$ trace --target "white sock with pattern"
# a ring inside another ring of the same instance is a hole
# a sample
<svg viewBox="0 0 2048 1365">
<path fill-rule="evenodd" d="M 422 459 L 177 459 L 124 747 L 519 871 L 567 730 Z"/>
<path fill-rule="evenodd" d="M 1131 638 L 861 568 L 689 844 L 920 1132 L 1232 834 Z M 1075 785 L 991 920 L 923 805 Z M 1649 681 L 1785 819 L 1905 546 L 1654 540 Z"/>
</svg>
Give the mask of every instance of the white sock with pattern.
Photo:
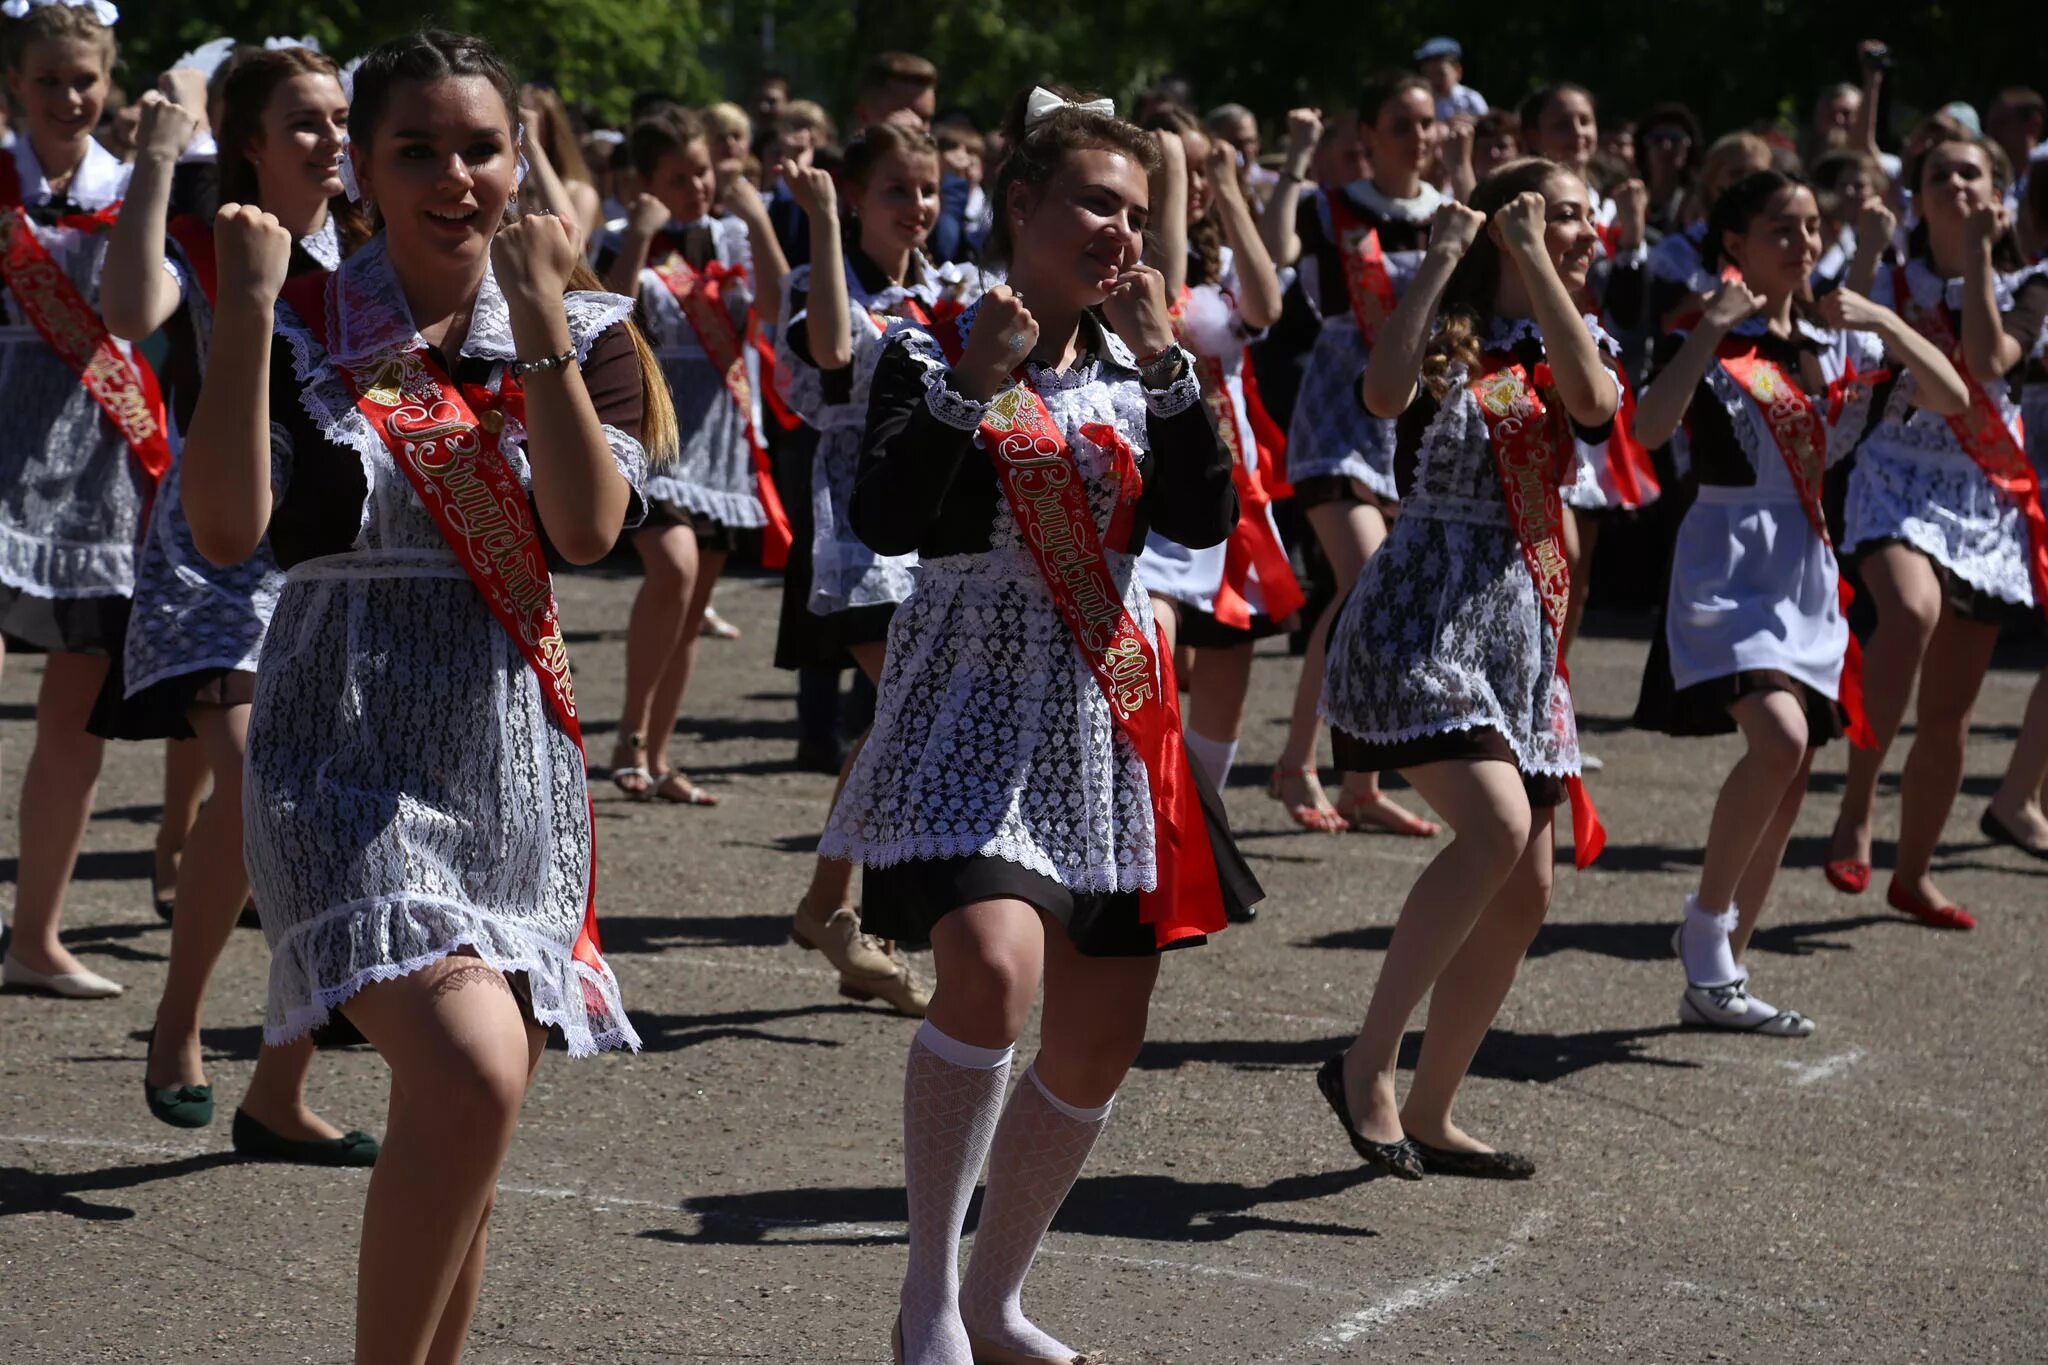
<svg viewBox="0 0 2048 1365">
<path fill-rule="evenodd" d="M 904 1092 L 904 1159 L 910 1251 L 900 1298 L 905 1358 L 909 1365 L 973 1365 L 960 1310 L 958 1260 L 962 1226 L 980 1170 L 996 1128 L 1014 1049 L 982 1049 L 953 1039 L 927 1020 L 916 1033 L 906 1064 Z"/>
<path fill-rule="evenodd" d="M 1036 1327 L 1022 1311 L 1020 1291 L 1052 1219 L 1064 1201 L 1106 1123 L 1112 1102 L 1087 1111 L 1064 1103 L 1046 1089 L 1033 1064 L 1017 1087 L 995 1133 L 981 1215 L 960 1297 L 961 1314 L 969 1332 L 978 1341 L 1027 1356 L 1067 1359 L 1075 1352 Z"/>
<path fill-rule="evenodd" d="M 1239 747 L 1238 741 L 1220 741 L 1203 736 L 1191 728 L 1184 728 L 1184 742 L 1191 760 L 1201 768 L 1219 794 L 1225 787 Z"/>
<path fill-rule="evenodd" d="M 1679 951 L 1689 984 L 1706 987 L 1719 986 L 1743 980 L 1747 975 L 1734 961 L 1729 939 L 1737 925 L 1737 911 L 1732 907 L 1720 912 L 1709 912 L 1701 906 L 1696 896 L 1688 896 L 1685 903 L 1684 916 L 1679 938 Z"/>
</svg>

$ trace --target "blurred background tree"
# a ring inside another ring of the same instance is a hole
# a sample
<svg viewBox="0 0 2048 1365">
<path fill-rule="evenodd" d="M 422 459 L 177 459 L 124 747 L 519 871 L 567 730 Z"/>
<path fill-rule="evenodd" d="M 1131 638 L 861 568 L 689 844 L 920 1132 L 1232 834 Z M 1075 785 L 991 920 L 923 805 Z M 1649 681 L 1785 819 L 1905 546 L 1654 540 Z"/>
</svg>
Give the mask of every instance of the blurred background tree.
<svg viewBox="0 0 2048 1365">
<path fill-rule="evenodd" d="M 785 71 L 797 93 L 846 110 L 864 57 L 889 47 L 921 52 L 941 67 L 941 105 L 959 104 L 992 121 L 1016 88 L 1049 76 L 1126 100 L 1167 73 L 1186 78 L 1203 107 L 1228 99 L 1250 104 L 1273 128 L 1284 109 L 1305 102 L 1345 110 L 1368 72 L 1405 61 L 1422 39 L 1447 31 L 1465 47 L 1468 82 L 1502 106 L 1543 81 L 1572 78 L 1595 88 L 1610 119 L 1674 97 L 1690 103 L 1709 129 L 1724 130 L 1780 113 L 1798 122 L 1823 84 L 1857 78 L 1853 45 L 1865 35 L 1885 39 L 1899 59 L 1888 88 L 1902 106 L 1924 110 L 1956 97 L 1984 106 L 2001 86 L 2044 81 L 2042 47 L 2020 39 L 2037 31 L 2040 8 L 2014 0 L 1872 0 L 1857 6 L 1801 0 L 1588 0 L 1572 6 L 1445 7 L 1439 0 L 1382 0 L 1372 5 L 1338 5 L 1325 0 L 661 0 L 328 0 L 317 8 L 296 0 L 209 0 L 172 4 L 135 2 L 120 25 L 132 87 L 194 44 L 226 31 L 247 38 L 310 32 L 344 59 L 431 14 L 439 23 L 486 34 L 526 75 L 554 80 L 568 98 L 617 120 L 636 90 L 659 90 L 689 101 L 744 96 L 762 69 Z"/>
</svg>

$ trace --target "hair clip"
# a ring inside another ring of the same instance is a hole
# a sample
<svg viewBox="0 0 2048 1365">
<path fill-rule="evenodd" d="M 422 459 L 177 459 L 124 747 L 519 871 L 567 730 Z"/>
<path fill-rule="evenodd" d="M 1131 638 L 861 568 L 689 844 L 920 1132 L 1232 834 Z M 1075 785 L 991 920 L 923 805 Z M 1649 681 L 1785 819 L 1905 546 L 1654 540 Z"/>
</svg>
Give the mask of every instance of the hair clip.
<svg viewBox="0 0 2048 1365">
<path fill-rule="evenodd" d="M 68 8 L 89 10 L 95 20 L 105 27 L 111 28 L 118 22 L 119 10 L 110 0 L 5 0 L 0 5 L 0 15 L 12 19 L 25 19 L 32 10 L 60 5 Z"/>
<path fill-rule="evenodd" d="M 1025 129 L 1029 131 L 1064 109 L 1074 109 L 1111 118 L 1117 116 L 1113 100 L 1104 98 L 1083 102 L 1068 100 L 1040 86 L 1035 86 L 1027 98 L 1024 123 Z"/>
</svg>

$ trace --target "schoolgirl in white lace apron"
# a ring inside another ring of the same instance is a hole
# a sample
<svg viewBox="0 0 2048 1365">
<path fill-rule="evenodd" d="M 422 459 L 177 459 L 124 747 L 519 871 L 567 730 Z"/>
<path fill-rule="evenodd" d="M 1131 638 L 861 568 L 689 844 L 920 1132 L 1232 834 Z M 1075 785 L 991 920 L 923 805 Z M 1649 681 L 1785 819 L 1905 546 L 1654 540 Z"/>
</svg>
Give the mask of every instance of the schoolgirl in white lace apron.
<svg viewBox="0 0 2048 1365">
<path fill-rule="evenodd" d="M 171 959 L 145 1068 L 145 1100 L 153 1116 L 175 1127 L 204 1127 L 213 1117 L 213 1096 L 201 1063 L 199 1030 L 207 980 L 249 895 L 242 836 L 242 776 L 258 652 L 283 579 L 266 544 L 241 565 L 215 566 L 198 552 L 183 510 L 177 463 L 163 478 L 139 554 L 136 591 L 120 666 L 109 670 L 92 727 L 112 739 L 197 738 L 210 764 L 213 791 L 186 837 L 173 918 Z M 354 239 L 361 222 L 345 205 L 339 173 L 348 110 L 332 61 L 305 48 L 258 50 L 240 60 L 223 82 L 219 170 L 226 201 L 264 204 L 294 232 L 293 275 L 337 268 L 343 248 L 331 199 L 341 203 Z M 141 338 L 163 327 L 170 343 L 164 381 L 174 432 L 189 425 L 200 387 L 219 283 L 212 221 L 194 216 L 170 217 L 173 170 L 196 125 L 193 115 L 153 91 L 142 99 L 135 175 L 105 265 L 106 312 L 119 335 Z M 244 1155 L 340 1165 L 370 1165 L 378 1144 L 362 1132 L 343 1134 L 308 1110 L 303 1096 L 315 1046 L 309 1036 L 282 1047 L 264 1047 L 231 1133 Z M 324 154 L 335 169 L 324 182 L 307 176 L 305 166 Z"/>
<path fill-rule="evenodd" d="M 573 231 L 548 215 L 505 224 L 516 183 L 516 81 L 476 38 L 426 31 L 376 48 L 355 73 L 350 165 L 382 231 L 334 271 L 286 281 L 291 234 L 253 207 L 225 206 L 215 226 L 221 285 L 206 376 L 183 457 L 185 507 L 199 550 L 217 563 L 240 561 L 268 539 L 286 578 L 266 637 L 250 730 L 245 811 L 248 865 L 273 959 L 266 1040 L 288 1043 L 341 1008 L 392 1068 L 389 1129 L 365 1210 L 356 1321 L 358 1359 L 423 1359 L 430 1341 L 461 1343 L 479 1284 L 491 1191 L 549 1029 L 577 1056 L 639 1044 L 601 950 L 594 912 L 592 824 L 573 686 L 552 593 L 547 556 L 592 563 L 638 515 L 646 463 L 639 431 L 661 446 L 660 380 L 629 329 L 630 299 L 565 288 L 577 268 Z"/>
<path fill-rule="evenodd" d="M 1316 701 L 1323 684 L 1327 638 L 1339 603 L 1384 538 L 1399 495 L 1393 475 L 1393 425 L 1366 412 L 1358 400 L 1358 385 L 1376 333 L 1413 276 L 1442 195 L 1422 177 L 1434 156 L 1434 98 L 1426 80 L 1411 72 L 1369 82 L 1361 100 L 1358 125 L 1372 177 L 1344 186 L 1327 185 L 1305 200 L 1273 254 L 1277 266 L 1298 265 L 1304 290 L 1323 318 L 1303 379 L 1287 434 L 1286 476 L 1333 572 L 1336 594 L 1316 624 L 1305 650 L 1288 735 L 1268 789 L 1301 828 L 1324 832 L 1371 828 L 1424 838 L 1438 833 L 1435 823 L 1417 818 L 1380 793 L 1376 772 L 1347 774 L 1344 793 L 1333 808 L 1321 789 L 1315 766 L 1320 729 Z"/>
<path fill-rule="evenodd" d="M 1807 1037 L 1815 1024 L 1798 1011 L 1777 1009 L 1751 994 L 1745 952 L 1782 860 L 1818 748 L 1846 731 L 1853 744 L 1872 743 L 1864 713 L 1862 652 L 1851 642 L 1841 582 L 1823 508 L 1827 469 L 1854 450 L 1871 418 L 1871 388 L 1889 352 L 1915 376 L 1914 400 L 1938 412 L 1962 412 L 1968 396 L 1948 362 L 1891 310 L 1839 289 L 1816 309 L 1804 301 L 1821 245 L 1821 213 L 1811 187 L 1768 168 L 1727 187 L 1705 223 L 1703 269 L 1717 278 L 1725 267 L 1740 275 L 1711 294 L 1696 325 L 1659 343 L 1658 372 L 1637 411 L 1644 440 L 1661 442 L 1682 418 L 1690 423 L 1697 496 L 1678 530 L 1663 626 L 1645 672 L 1635 723 L 1679 736 L 1742 732 L 1746 748 L 1721 787 L 1708 827 L 1698 888 L 1686 898 L 1676 943 L 1686 980 L 1678 1014 L 1686 1025 L 1783 1037 Z"/>
<path fill-rule="evenodd" d="M 717 798 L 668 764 L 668 748 L 692 669 L 703 616 L 728 554 L 743 531 L 787 532 L 763 459 L 759 460 L 748 323 L 758 304 L 771 325 L 786 267 L 764 208 L 750 186 L 736 185 L 728 198 L 746 208 L 745 216 L 713 217 L 716 185 L 710 130 L 696 114 L 677 108 L 642 121 L 628 139 L 640 190 L 624 229 L 601 246 L 596 267 L 611 289 L 637 300 L 637 319 L 655 348 L 683 434 L 683 451 L 673 467 L 654 474 L 648 486 L 649 519 L 632 537 L 647 575 L 629 616 L 624 708 L 611 761 L 612 780 L 629 798 L 692 805 L 715 805 Z"/>
<path fill-rule="evenodd" d="M 1849 895 L 1869 886 L 1876 789 L 1880 770 L 1919 676 L 1910 792 L 1902 789 L 1896 859 L 1886 903 L 1934 928 L 1962 929 L 1975 921 L 1936 886 L 1930 865 L 1960 784 L 1970 715 L 2002 623 L 2040 613 L 2048 599 L 2048 536 L 2033 468 L 2022 449 L 2015 383 L 2048 315 L 2048 279 L 2024 269 L 2002 220 L 1999 162 L 1979 140 L 1939 138 L 1906 171 L 1921 221 L 1911 232 L 1905 264 L 1874 268 L 1876 246 L 1859 255 L 1849 286 L 1894 309 L 1953 355 L 1972 389 L 1971 409 L 1955 419 L 1912 407 L 1910 378 L 1889 392 L 1881 421 L 1858 451 L 1845 505 L 1843 549 L 1857 556 L 1858 575 L 1877 608 L 1877 629 L 1868 643 L 1868 707 L 1877 747 L 1853 751 L 1825 866 L 1830 882 Z"/>
<path fill-rule="evenodd" d="M 115 51 L 115 6 L 45 2 L 16 17 L 0 17 L 0 54 L 22 115 L 11 146 L 0 153 L 0 229 L 6 233 L 6 267 L 0 271 L 0 392 L 7 418 L 0 426 L 0 635 L 44 651 L 34 746 L 23 769 L 20 809 L 20 867 L 0 975 L 9 987 L 77 998 L 118 996 L 121 986 L 86 967 L 58 941 L 62 905 L 91 809 L 104 745 L 85 725 L 119 636 L 133 584 L 142 509 L 170 457 L 155 378 L 129 345 L 109 335 L 97 314 L 99 273 L 111 225 L 131 172 L 91 137 L 106 98 Z"/>
<path fill-rule="evenodd" d="M 1553 809 L 1570 798 L 1579 865 L 1596 855 L 1602 837 L 1582 787 L 1572 698 L 1558 661 L 1567 598 L 1558 489 L 1575 468 L 1574 440 L 1601 440 L 1617 410 L 1620 390 L 1598 356 L 1599 331 L 1572 302 L 1598 250 L 1586 187 L 1562 165 L 1534 159 L 1510 163 L 1475 187 L 1471 208 L 1446 204 L 1408 295 L 1388 323 L 1362 381 L 1367 409 L 1394 421 L 1402 515 L 1348 597 L 1333 631 L 1322 710 L 1331 724 L 1339 763 L 1353 770 L 1398 769 L 1457 834 L 1419 876 L 1404 903 L 1358 1039 L 1319 1071 L 1317 1084 L 1367 1165 L 1409 1180 L 1429 1173 L 1525 1179 L 1534 1164 L 1462 1132 L 1450 1115 L 1457 1090 L 1549 905 Z M 1427 1031 L 1406 1105 L 1395 1103 L 1395 1061 L 1410 1014 L 1434 986 Z M 1485 224 L 1490 215 L 1506 245 L 1498 245 Z"/>
<path fill-rule="evenodd" d="M 1157 144 L 1098 102 L 1075 104 L 1039 88 L 1013 109 L 989 250 L 1010 279 L 951 322 L 895 323 L 872 382 L 866 440 L 851 512 L 854 530 L 879 553 L 919 553 L 919 581 L 892 621 L 874 726 L 833 812 L 820 852 L 864 865 L 867 927 L 879 935 L 933 943 L 938 983 L 905 1068 L 905 1170 L 911 1232 L 895 1358 L 919 1365 L 963 1365 L 975 1357 L 1071 1360 L 1076 1353 L 1024 1316 L 1019 1295 L 1037 1245 L 1107 1119 L 1111 1100 L 1139 1046 L 1162 947 L 1200 940 L 1259 894 L 1230 843 L 1219 805 L 1179 748 L 1170 651 L 1162 650 L 1134 559 L 1149 525 L 1195 546 L 1221 542 L 1237 518 L 1228 457 L 1211 424 L 1188 356 L 1174 343 L 1161 276 L 1139 264 Z M 1005 1111 L 1004 1081 L 1042 974 L 1052 1029 Z M 963 1216 L 985 1155 L 990 1170 L 973 1260 L 962 1283 L 955 1270 Z"/>
<path fill-rule="evenodd" d="M 1234 146 L 1209 134 L 1186 112 L 1172 107 L 1147 121 L 1161 136 L 1166 188 L 1155 219 L 1160 265 L 1175 306 L 1176 333 L 1194 359 L 1205 402 L 1232 457 L 1232 473 L 1239 497 L 1239 521 L 1226 543 L 1195 550 L 1155 533 L 1149 535 L 1137 569 L 1171 641 L 1198 651 L 1184 731 L 1189 754 L 1219 791 L 1226 786 L 1237 750 L 1255 641 L 1285 630 L 1304 599 L 1273 518 L 1268 482 L 1283 451 L 1262 406 L 1255 422 L 1247 344 L 1280 316 L 1282 283 L 1256 228 Z"/>
<path fill-rule="evenodd" d="M 889 324 L 899 318 L 930 323 L 957 315 L 964 305 L 959 291 L 948 289 L 921 252 L 939 207 L 939 150 L 928 136 L 892 125 L 872 125 L 848 146 L 840 169 L 852 221 L 843 235 L 833 175 L 817 167 L 786 163 L 781 172 L 810 228 L 810 262 L 789 275 L 779 328 L 776 374 L 790 408 L 819 433 L 811 467 L 807 592 L 801 622 L 785 624 L 784 635 L 806 635 L 815 657 L 835 662 L 847 655 L 875 683 L 881 678 L 889 623 L 916 582 L 916 555 L 879 555 L 861 540 L 852 523 L 851 506 L 868 411 L 869 392 Z M 855 998 L 883 997 L 904 1014 L 922 1017 L 929 995 L 887 943 L 861 933 L 852 895 L 852 863 L 821 856 L 793 918 L 792 940 L 822 951 L 840 973 L 841 991 Z M 847 756 L 841 781 L 859 752 L 862 737 Z M 792 558 L 793 574 L 806 558 Z"/>
</svg>

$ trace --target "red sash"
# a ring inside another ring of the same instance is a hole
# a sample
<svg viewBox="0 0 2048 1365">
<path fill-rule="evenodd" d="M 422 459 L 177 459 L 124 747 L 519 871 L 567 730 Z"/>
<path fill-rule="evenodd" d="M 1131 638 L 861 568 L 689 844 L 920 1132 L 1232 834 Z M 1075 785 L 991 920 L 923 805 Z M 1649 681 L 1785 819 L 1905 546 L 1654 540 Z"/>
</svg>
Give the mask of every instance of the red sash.
<svg viewBox="0 0 2048 1365">
<path fill-rule="evenodd" d="M 85 389 L 128 446 L 133 459 L 153 487 L 171 464 L 165 409 L 156 376 L 142 356 L 124 354 L 94 309 L 39 239 L 21 199 L 18 169 L 12 156 L 0 152 L 0 277 L 27 321 Z M 109 229 L 118 213 L 118 204 L 93 214 L 65 216 L 57 225 L 93 234 Z"/>
<path fill-rule="evenodd" d="M 529 498 L 498 444 L 508 418 L 524 423 L 524 390 L 508 376 L 496 394 L 481 386 L 457 387 L 424 349 L 378 356 L 362 367 L 336 366 L 357 401 L 358 411 L 377 433 L 491 611 L 533 671 L 554 721 L 583 749 L 572 676 L 546 562 Z M 318 337 L 328 337 L 329 301 L 336 276 L 313 271 L 286 284 L 282 297 Z M 584 919 L 572 951 L 577 960 L 603 971 L 595 909 L 596 831 L 591 808 L 591 864 Z"/>
<path fill-rule="evenodd" d="M 1560 641 L 1570 593 L 1569 569 L 1563 546 L 1560 483 L 1575 466 L 1575 449 L 1560 415 L 1549 412 L 1523 366 L 1510 357 L 1487 355 L 1485 372 L 1470 385 L 1487 426 L 1503 494 L 1553 642 Z M 1575 867 L 1588 867 L 1603 849 L 1607 835 L 1580 776 L 1564 778 L 1571 805 Z M 1569 689 L 1569 675 L 1560 652 L 1557 673 Z M 1552 725 L 1561 732 L 1570 717 L 1553 713 Z"/>
<path fill-rule="evenodd" d="M 724 383 L 728 393 L 740 413 L 755 468 L 756 489 L 768 522 L 763 534 L 763 565 L 769 568 L 784 568 L 792 541 L 790 524 L 773 481 L 769 458 L 753 424 L 753 390 L 746 371 L 744 342 L 720 294 L 726 279 L 744 279 L 744 269 L 713 260 L 700 273 L 663 237 L 657 237 L 650 255 L 650 268 L 675 300 L 697 340 Z M 665 257 L 656 264 L 655 253 Z"/>
<path fill-rule="evenodd" d="M 1823 417 L 1803 390 L 1776 362 L 1760 354 L 1753 342 L 1730 336 L 1718 349 L 1719 362 L 1761 413 L 1798 492 L 1808 522 L 1823 543 L 1833 550 L 1822 506 L 1822 491 L 1827 465 L 1827 436 Z M 1864 708 L 1863 670 L 1861 645 L 1852 631 L 1848 633 L 1839 692 L 1849 740 L 1854 746 L 1870 749 L 1878 747 Z M 1838 571 L 1838 605 L 1845 623 L 1855 594 L 1847 577 Z M 1854 384 L 1853 372 L 1844 379 Z"/>
<path fill-rule="evenodd" d="M 1605 447 L 1607 461 L 1617 494 L 1625 508 L 1640 508 L 1660 495 L 1661 491 L 1649 451 L 1635 435 L 1633 430 L 1637 401 L 1633 386 L 1623 366 L 1602 350 L 1602 359 L 1617 381 L 1619 400 L 1612 431 Z"/>
<path fill-rule="evenodd" d="M 1264 404 L 1260 393 L 1251 352 L 1247 346 L 1241 373 L 1241 383 L 1244 393 L 1247 413 L 1260 454 L 1259 462 L 1267 491 L 1275 502 L 1294 497 L 1294 489 L 1279 472 L 1285 467 L 1286 436 Z"/>
<path fill-rule="evenodd" d="M 770 414 L 780 429 L 787 432 L 796 430 L 802 419 L 787 406 L 779 391 L 775 350 L 756 312 L 750 310 L 748 319 L 747 342 L 757 357 L 764 401 Z"/>
<path fill-rule="evenodd" d="M 216 304 L 218 297 L 218 277 L 216 247 L 212 224 L 194 215 L 181 215 L 172 218 L 167 225 L 167 235 L 179 248 L 194 275 L 203 295 L 209 304 Z"/>
<path fill-rule="evenodd" d="M 1222 624 L 1241 630 L 1250 627 L 1252 614 L 1245 590 L 1256 572 L 1269 618 L 1280 622 L 1307 602 L 1286 553 L 1265 513 L 1274 498 L 1262 479 L 1271 459 L 1261 451 L 1256 461 L 1247 457 L 1222 361 L 1197 355 L 1194 368 L 1204 400 L 1220 437 L 1232 456 L 1232 476 L 1239 500 L 1239 519 L 1228 540 L 1222 580 L 1214 600 L 1214 616 Z M 1182 296 L 1171 311 L 1177 337 L 1185 343 L 1184 314 L 1191 291 L 1183 286 Z"/>
<path fill-rule="evenodd" d="M 1891 272 L 1897 311 L 1929 341 L 1953 359 L 1971 398 L 1966 412 L 1946 419 L 1957 441 L 1996 489 L 2020 510 L 2027 529 L 2029 574 L 2038 609 L 2048 615 L 2048 517 L 2042 509 L 2038 477 L 2020 442 L 2003 419 L 1989 391 L 1963 364 L 1955 328 L 1945 304 L 1931 310 L 1921 310 L 1912 298 L 1905 279 L 1905 267 L 1901 264 Z"/>
<path fill-rule="evenodd" d="M 1154 816 L 1156 888 L 1140 895 L 1140 916 L 1162 948 L 1183 939 L 1220 932 L 1226 924 L 1213 850 L 1183 740 L 1172 655 L 1162 635 L 1148 641 L 1123 605 L 1093 519 L 1086 488 L 1064 436 L 1036 392 L 1021 381 L 997 396 L 979 432 L 1024 541 L 1066 626 L 1106 698 L 1113 721 L 1132 745 L 1146 769 Z M 1135 456 L 1113 425 L 1088 423 L 1079 429 L 1088 440 L 1113 452 L 1121 487 L 1108 534 L 1111 540 L 1127 539 L 1141 488 Z M 965 342 L 952 320 L 932 330 L 950 362 L 957 363 Z"/>
<path fill-rule="evenodd" d="M 1376 331 L 1367 300 L 1376 305 L 1382 319 L 1392 314 L 1397 305 L 1395 290 L 1387 269 L 1377 229 L 1367 227 L 1352 210 L 1343 190 L 1334 190 L 1326 195 L 1338 252 L 1343 264 L 1346 285 L 1354 317 L 1367 346 L 1372 346 Z"/>
</svg>

